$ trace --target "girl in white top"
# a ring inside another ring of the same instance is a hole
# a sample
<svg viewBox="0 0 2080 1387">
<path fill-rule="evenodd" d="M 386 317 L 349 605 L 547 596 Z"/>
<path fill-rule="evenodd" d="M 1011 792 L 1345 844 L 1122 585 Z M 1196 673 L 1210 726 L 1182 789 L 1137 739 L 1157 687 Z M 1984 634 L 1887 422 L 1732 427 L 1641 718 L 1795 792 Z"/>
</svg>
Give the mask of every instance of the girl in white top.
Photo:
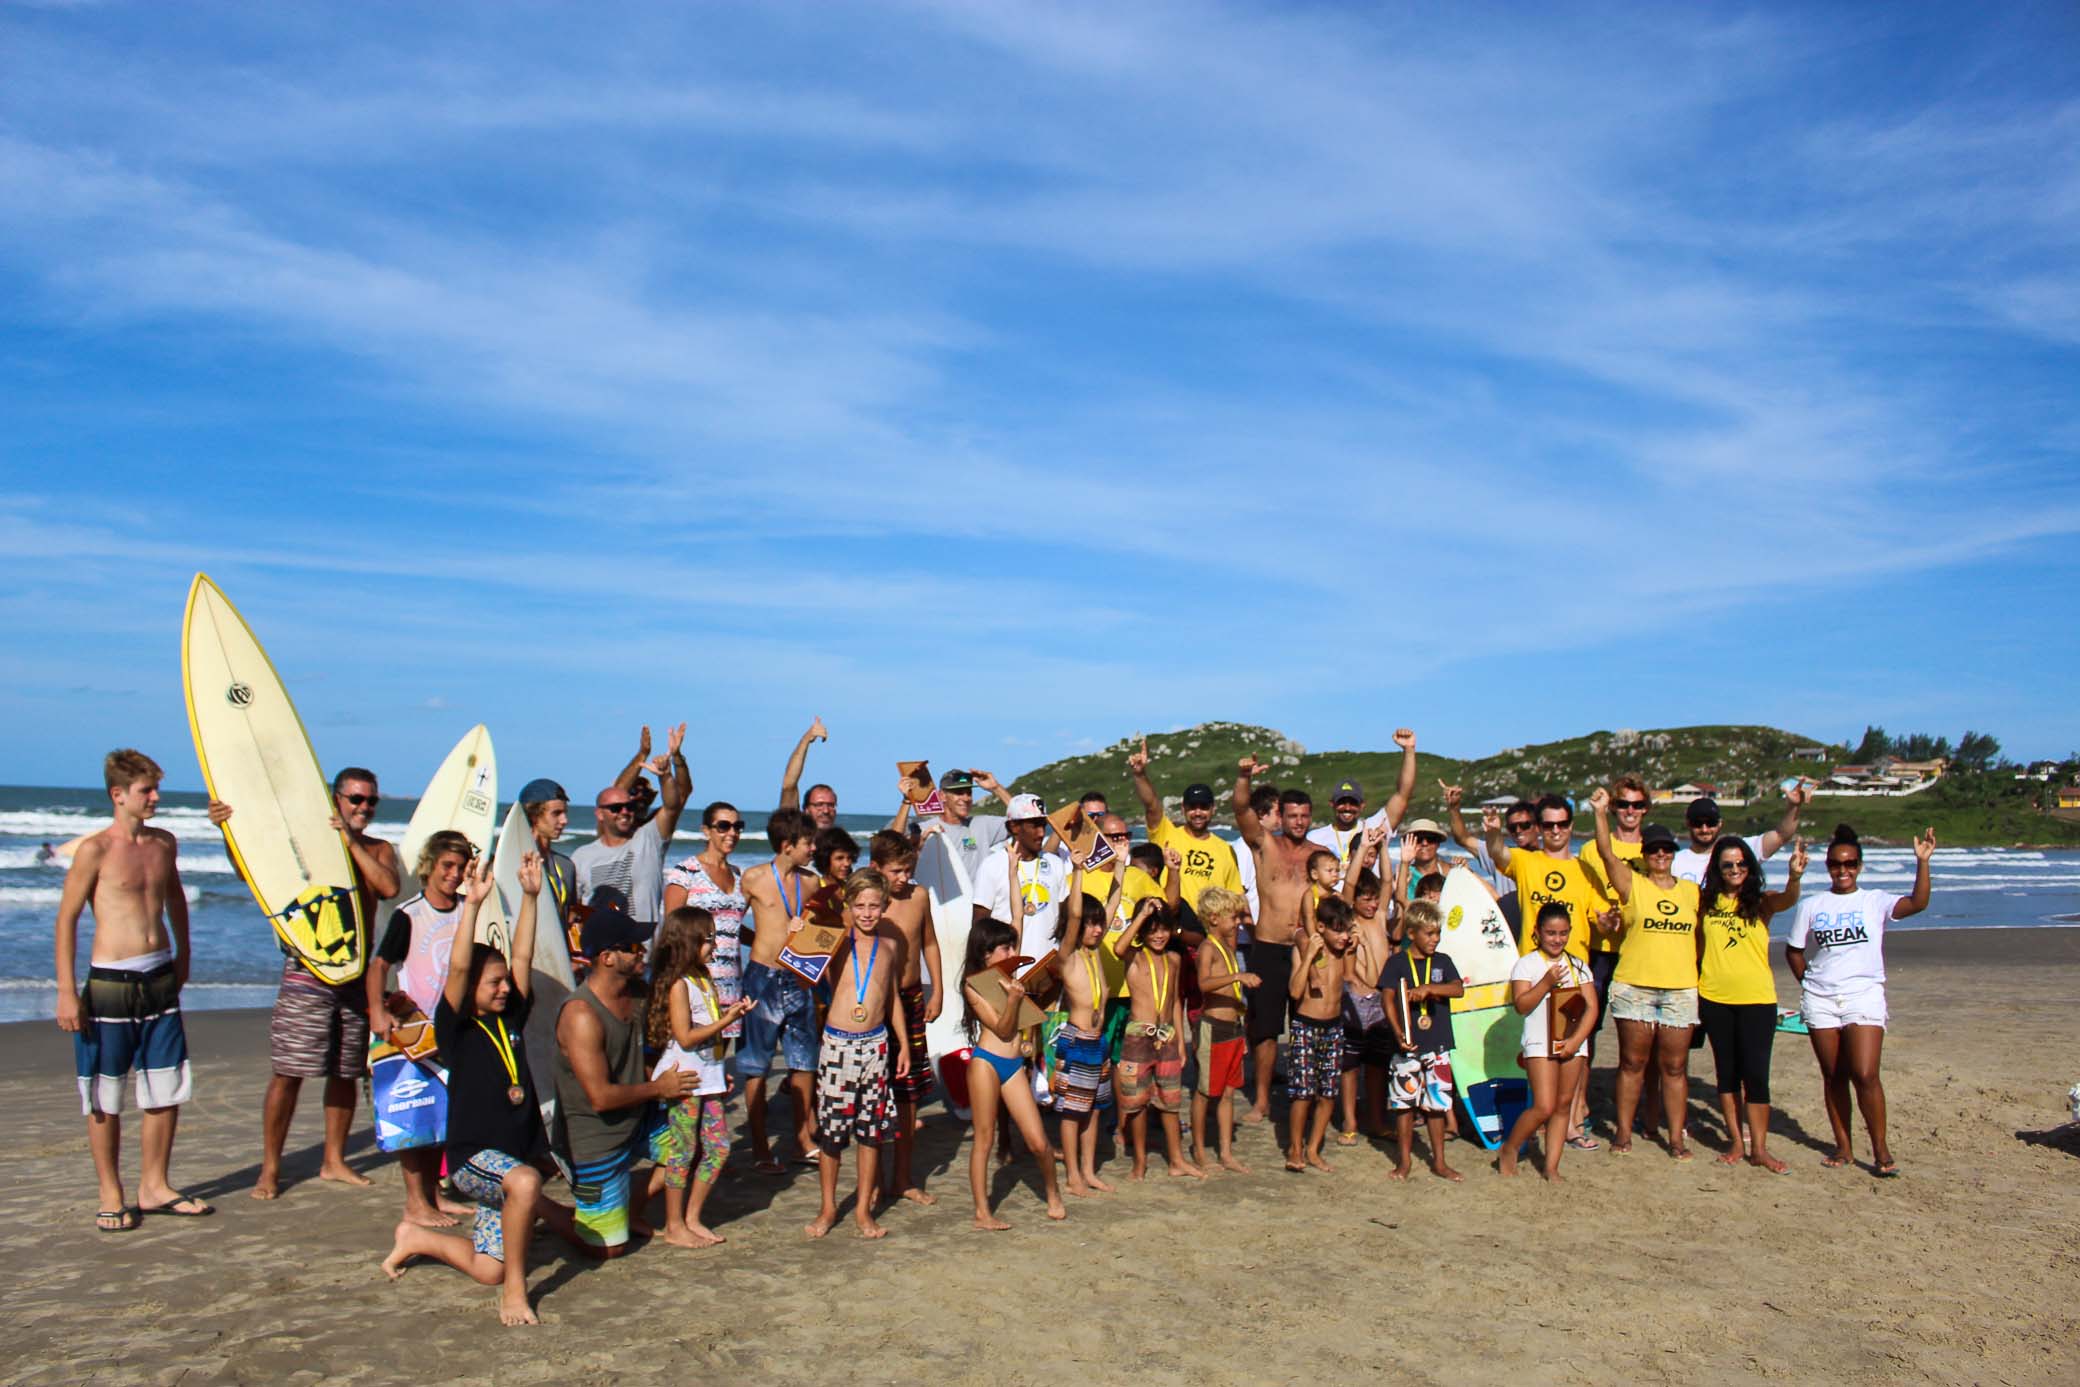
<svg viewBox="0 0 2080 1387">
<path fill-rule="evenodd" d="M 1916 875 L 1912 893 L 1904 898 L 1857 886 L 1863 861 L 1859 838 L 1847 824 L 1837 828 L 1825 856 L 1831 891 L 1802 900 L 1787 941 L 1786 961 L 1803 988 L 1802 1011 L 1823 1079 L 1823 1093 L 1836 1148 L 1821 1164 L 1837 1169 L 1853 1162 L 1850 1104 L 1851 1084 L 1871 1137 L 1875 1174 L 1887 1178 L 1899 1173 L 1887 1140 L 1885 1099 L 1879 1072 L 1887 1013 L 1882 945 L 1886 925 L 1925 910 L 1930 897 L 1930 861 L 1937 842 L 1932 827 L 1915 839 Z"/>
<path fill-rule="evenodd" d="M 710 1246 L 727 1240 L 700 1222 L 701 1209 L 727 1157 L 730 1142 L 722 1104 L 729 1083 L 715 1048 L 717 1039 L 754 1004 L 747 999 L 721 1003 L 710 970 L 716 947 L 714 919 L 705 909 L 682 906 L 669 912 L 654 937 L 645 1040 L 662 1051 L 650 1074 L 653 1079 L 671 1070 L 691 1071 L 698 1079 L 695 1092 L 665 1106 L 663 1127 L 652 1136 L 651 1153 L 656 1163 L 649 1193 L 665 1188 L 666 1242 L 688 1247 Z"/>
<path fill-rule="evenodd" d="M 1531 1103 L 1516 1120 L 1502 1146 L 1496 1169 L 1504 1176 L 1515 1176 L 1519 1150 L 1541 1126 L 1544 1130 L 1541 1173 L 1549 1182 L 1559 1182 L 1558 1166 L 1576 1094 L 1586 1081 L 1587 1061 L 1583 1048 L 1595 1028 L 1599 1008 L 1593 978 L 1586 966 L 1566 952 L 1572 926 L 1568 905 L 1551 901 L 1540 909 L 1534 925 L 1536 949 L 1520 958 L 1509 976 L 1513 1005 L 1524 1021 L 1520 1060 L 1530 1081 Z M 1555 989 L 1576 989 L 1562 1017 L 1579 1004 L 1562 1036 L 1551 1036 L 1548 1001 Z"/>
</svg>

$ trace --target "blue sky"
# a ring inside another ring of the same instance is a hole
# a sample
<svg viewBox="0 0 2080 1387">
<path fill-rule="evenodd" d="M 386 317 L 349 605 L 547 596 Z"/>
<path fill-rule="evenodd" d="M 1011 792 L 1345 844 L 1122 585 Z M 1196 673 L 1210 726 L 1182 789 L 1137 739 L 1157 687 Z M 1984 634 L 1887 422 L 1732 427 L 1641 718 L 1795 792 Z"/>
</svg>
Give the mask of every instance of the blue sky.
<svg viewBox="0 0 2080 1387">
<path fill-rule="evenodd" d="M 12 5 L 0 13 L 0 640 L 0 780 L 88 784 L 109 745 L 144 744 L 185 788 L 199 783 L 179 696 L 177 623 L 190 574 L 211 571 L 277 656 L 328 766 L 366 761 L 408 791 L 471 721 L 491 724 L 509 784 L 546 772 L 586 794 L 628 754 L 637 724 L 689 720 L 698 792 L 765 804 L 786 748 L 818 712 L 834 732 L 811 764 L 857 810 L 879 807 L 899 756 L 1012 772 L 1131 733 L 1221 717 L 1270 723 L 1312 747 L 1384 747 L 1396 724 L 1462 756 L 1607 727 L 1757 720 L 1842 740 L 1863 728 L 1994 731 L 2017 756 L 2075 747 L 2073 597 L 2080 589 L 2080 22 L 2069 7 L 1584 8 L 926 4 L 752 7 Z"/>
</svg>

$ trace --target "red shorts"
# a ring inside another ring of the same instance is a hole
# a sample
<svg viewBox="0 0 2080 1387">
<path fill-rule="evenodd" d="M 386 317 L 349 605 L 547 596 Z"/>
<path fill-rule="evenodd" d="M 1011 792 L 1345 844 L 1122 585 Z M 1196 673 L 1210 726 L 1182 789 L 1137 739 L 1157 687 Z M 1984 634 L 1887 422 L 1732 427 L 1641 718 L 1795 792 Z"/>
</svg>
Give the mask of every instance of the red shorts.
<svg viewBox="0 0 2080 1387">
<path fill-rule="evenodd" d="M 1202 1016 L 1196 1026 L 1201 1074 L 1201 1090 L 1208 1099 L 1217 1099 L 1226 1093 L 1243 1087 L 1245 1059 L 1248 1043 L 1243 1022 Z"/>
</svg>

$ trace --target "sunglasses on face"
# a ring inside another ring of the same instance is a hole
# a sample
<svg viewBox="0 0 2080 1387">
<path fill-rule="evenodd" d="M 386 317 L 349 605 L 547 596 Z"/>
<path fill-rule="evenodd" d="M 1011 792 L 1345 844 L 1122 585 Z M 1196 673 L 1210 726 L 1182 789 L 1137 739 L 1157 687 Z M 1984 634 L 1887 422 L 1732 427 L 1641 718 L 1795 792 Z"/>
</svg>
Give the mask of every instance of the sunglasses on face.
<svg viewBox="0 0 2080 1387">
<path fill-rule="evenodd" d="M 1721 864 L 1720 869 L 1722 874 L 1746 874 L 1748 869 L 1745 863 L 1737 860 L 1729 860 Z"/>
<path fill-rule="evenodd" d="M 1128 841 L 1131 835 L 1126 832 L 1119 832 L 1117 833 L 1107 833 L 1102 836 L 1111 841 Z"/>
<path fill-rule="evenodd" d="M 346 803 L 355 807 L 373 807 L 379 805 L 380 797 L 376 795 L 343 794 L 339 797 Z"/>
<path fill-rule="evenodd" d="M 596 806 L 598 812 L 609 813 L 632 812 L 635 806 L 632 800 L 608 804 L 600 804 Z"/>
<path fill-rule="evenodd" d="M 1858 869 L 1861 865 L 1860 860 L 1839 860 L 1829 859 L 1826 864 L 1829 871 L 1841 871 Z"/>
<path fill-rule="evenodd" d="M 1508 826 L 1512 833 L 1522 833 L 1534 830 L 1538 826 L 1532 821 L 1511 821 Z"/>
<path fill-rule="evenodd" d="M 1701 821 L 1693 827 L 1700 829 L 1715 829 L 1720 826 L 1721 820 L 1715 818 Z"/>
<path fill-rule="evenodd" d="M 1549 832 L 1567 830 L 1571 825 L 1571 821 L 1542 821 L 1539 826 L 1541 830 Z"/>
<path fill-rule="evenodd" d="M 1643 848 L 1643 855 L 1649 856 L 1662 855 L 1673 855 L 1676 850 L 1671 844 L 1656 844 Z"/>
<path fill-rule="evenodd" d="M 1642 811 L 1648 807 L 1648 800 L 1620 800 L 1615 802 L 1615 808 L 1621 811 Z"/>
<path fill-rule="evenodd" d="M 708 826 L 711 832 L 726 833 L 741 833 L 745 827 L 742 821 L 715 821 Z"/>
</svg>

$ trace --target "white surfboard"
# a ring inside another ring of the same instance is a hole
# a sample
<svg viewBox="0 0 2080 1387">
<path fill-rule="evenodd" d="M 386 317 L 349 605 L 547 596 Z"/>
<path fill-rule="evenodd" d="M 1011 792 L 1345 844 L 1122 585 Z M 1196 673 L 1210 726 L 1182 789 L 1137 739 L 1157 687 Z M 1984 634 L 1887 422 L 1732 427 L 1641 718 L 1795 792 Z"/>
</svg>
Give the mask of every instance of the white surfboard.
<svg viewBox="0 0 2080 1387">
<path fill-rule="evenodd" d="M 506 816 L 493 858 L 494 879 L 504 921 L 517 922 L 524 894 L 518 877 L 524 855 L 537 851 L 534 835 L 521 805 L 514 803 Z M 560 982 L 566 991 L 575 985 L 566 937 L 546 883 L 537 901 L 537 924 L 533 971 Z"/>
<path fill-rule="evenodd" d="M 222 826 L 228 853 L 278 936 L 318 978 L 330 983 L 348 983 L 362 977 L 373 941 L 364 939 L 356 877 L 344 834 L 331 826 L 335 806 L 326 779 L 287 691 L 250 628 L 211 578 L 198 572 L 191 585 L 183 621 L 182 667 L 187 709 L 203 777 L 211 797 L 232 805 L 234 816 Z"/>
<path fill-rule="evenodd" d="M 378 911 L 379 925 L 373 939 L 378 947 L 388 920 L 398 904 L 410 900 L 423 889 L 416 868 L 427 841 L 438 831 L 453 830 L 461 832 L 480 853 L 488 852 L 493 842 L 497 788 L 495 753 L 489 732 L 481 723 L 466 732 L 436 770 L 415 808 L 399 851 L 401 882 L 400 893 Z M 487 903 L 478 916 L 476 940 L 503 944 L 504 935 L 497 932 L 504 918 Z"/>
<path fill-rule="evenodd" d="M 1456 966 L 1466 984 L 1466 994 L 1452 1003 L 1454 1012 L 1471 1011 L 1502 1004 L 1509 974 L 1519 956 L 1516 941 L 1498 905 L 1470 867 L 1449 871 L 1438 903 L 1444 919 L 1439 948 Z"/>
<path fill-rule="evenodd" d="M 948 984 L 957 975 L 964 959 L 973 918 L 970 883 L 960 857 L 941 832 L 924 837 L 913 880 L 927 891 Z M 970 1046 L 961 1022 L 962 1008 L 960 998 L 948 992 L 938 1018 L 927 1026 L 927 1047 L 934 1066 L 945 1055 Z M 933 986 L 941 986 L 942 979 L 933 978 Z"/>
</svg>

